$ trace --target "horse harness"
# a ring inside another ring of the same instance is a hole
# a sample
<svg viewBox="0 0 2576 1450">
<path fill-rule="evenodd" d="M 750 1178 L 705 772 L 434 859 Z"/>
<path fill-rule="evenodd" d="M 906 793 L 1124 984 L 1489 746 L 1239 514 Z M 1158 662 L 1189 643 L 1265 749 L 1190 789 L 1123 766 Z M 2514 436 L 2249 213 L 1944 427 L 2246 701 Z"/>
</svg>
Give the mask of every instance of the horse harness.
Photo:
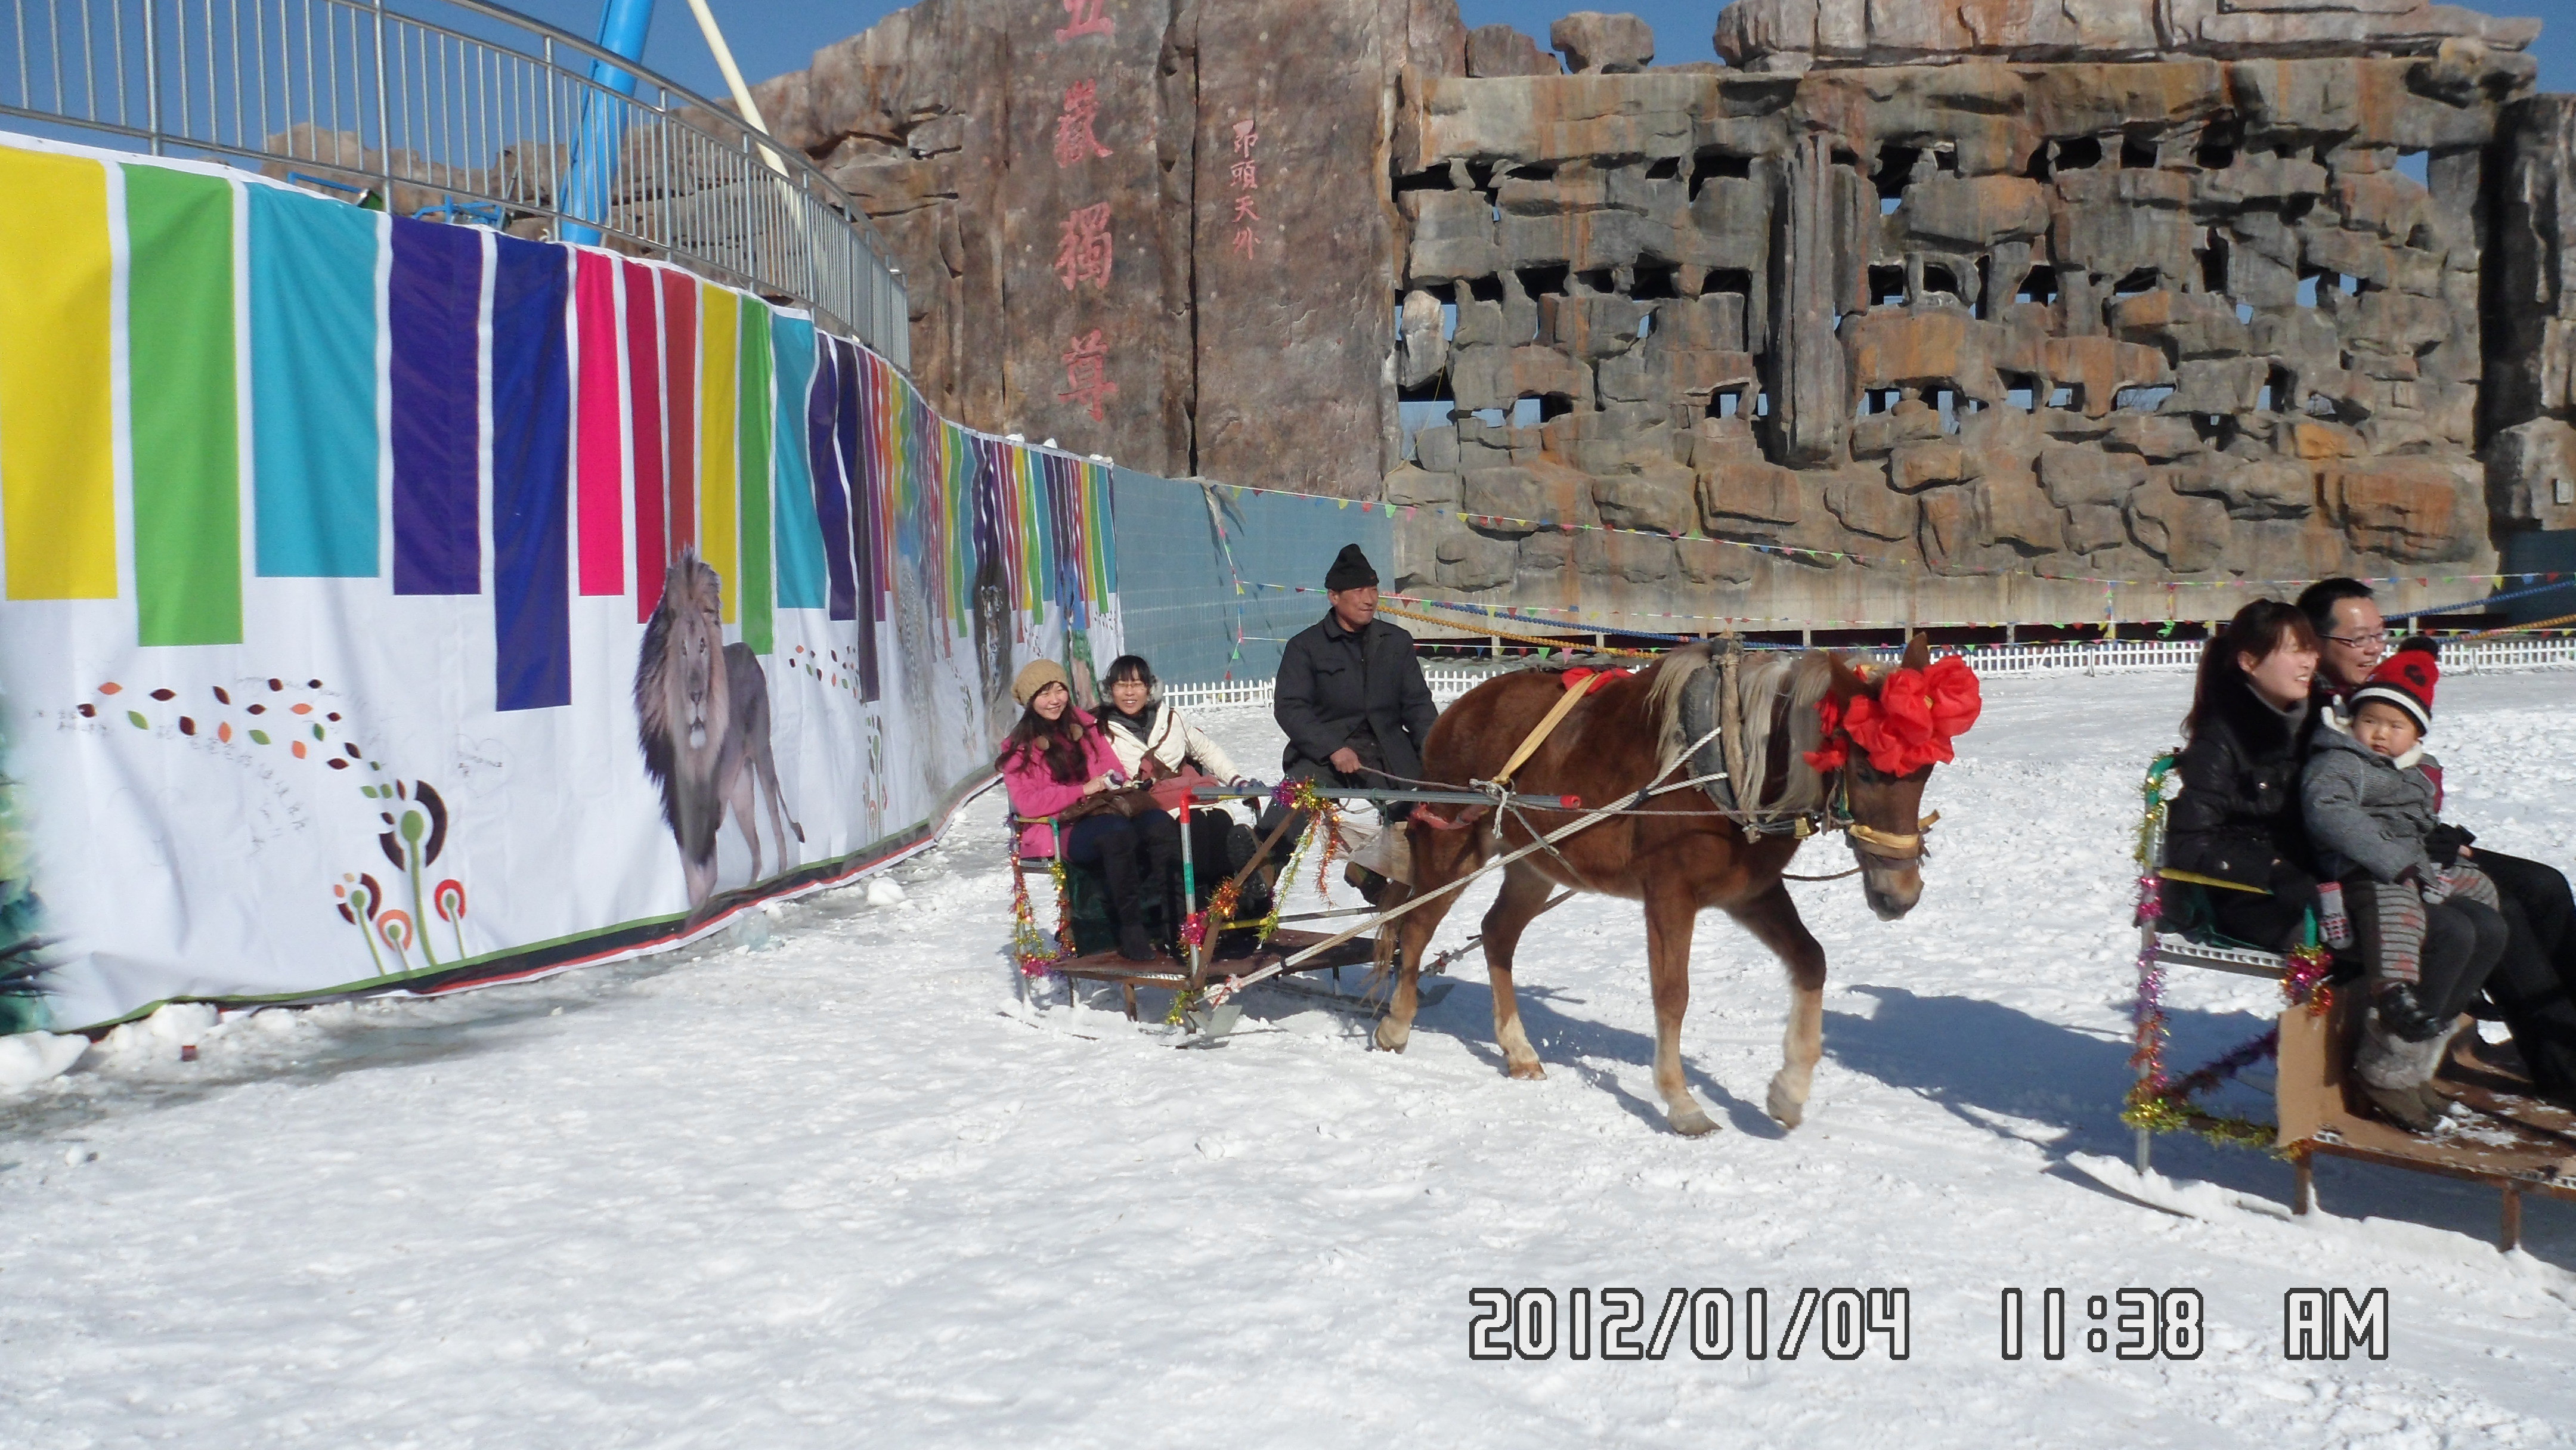
<svg viewBox="0 0 2576 1450">
<path fill-rule="evenodd" d="M 1855 819 L 1849 805 L 1850 760 L 1837 772 L 1824 806 L 1804 812 L 1763 810 L 1757 783 L 1749 806 L 1737 797 L 1735 782 L 1751 779 L 1743 752 L 1743 725 L 1739 673 L 1742 646 L 1729 639 L 1715 653 L 1715 668 L 1698 672 L 1682 686 L 1681 724 L 1696 742 L 1682 753 L 1691 778 L 1639 794 L 1632 807 L 1651 795 L 1696 784 L 1722 814 L 1750 836 L 1788 836 L 1801 840 L 1820 833 L 1845 832 L 1859 853 L 1892 863 L 1919 859 L 1925 854 L 1925 837 L 1940 818 L 1938 811 L 1922 818 L 1914 832 L 1884 832 Z M 1471 783 L 1496 797 L 1496 815 L 1511 814 L 1534 839 L 1546 840 L 1510 801 L 1510 776 L 1549 736 L 1597 681 L 1584 677 L 1569 684 L 1563 697 L 1516 748 L 1494 780 Z M 1838 880 L 1863 868 L 1822 876 L 1788 875 L 1786 879 L 1813 881 Z M 1572 873 L 1572 864 L 1551 845 L 1546 848 Z"/>
</svg>

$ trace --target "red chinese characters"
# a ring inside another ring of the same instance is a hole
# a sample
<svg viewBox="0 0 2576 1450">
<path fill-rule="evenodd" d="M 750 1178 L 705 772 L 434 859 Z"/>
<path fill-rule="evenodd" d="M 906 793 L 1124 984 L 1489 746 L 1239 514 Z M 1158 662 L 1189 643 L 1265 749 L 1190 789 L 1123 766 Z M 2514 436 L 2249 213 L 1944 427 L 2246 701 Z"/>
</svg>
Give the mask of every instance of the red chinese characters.
<svg viewBox="0 0 2576 1450">
<path fill-rule="evenodd" d="M 1062 0 L 1062 7 L 1069 18 L 1069 24 L 1054 31 L 1054 38 L 1060 42 L 1086 35 L 1115 35 L 1115 21 L 1105 14 L 1107 0 Z"/>
<path fill-rule="evenodd" d="M 1255 209 L 1255 195 L 1259 188 L 1258 164 L 1253 154 L 1260 140 L 1254 122 L 1247 118 L 1232 123 L 1232 150 L 1236 158 L 1228 171 L 1234 188 L 1232 221 L 1236 228 L 1229 241 L 1229 249 L 1249 260 L 1256 254 L 1257 236 L 1250 224 L 1262 220 Z"/>
<path fill-rule="evenodd" d="M 1105 202 L 1072 211 L 1065 219 L 1053 268 L 1068 291 L 1074 291 L 1080 283 L 1088 283 L 1096 290 L 1105 290 L 1113 266 L 1113 245 L 1109 230 L 1111 206 Z"/>
<path fill-rule="evenodd" d="M 1105 401 L 1116 395 L 1118 388 L 1107 379 L 1108 349 L 1103 329 L 1096 328 L 1075 338 L 1062 356 L 1068 387 L 1058 398 L 1083 406 L 1094 421 L 1106 421 Z"/>
<path fill-rule="evenodd" d="M 1095 128 L 1099 107 L 1096 80 L 1086 79 L 1068 88 L 1063 94 L 1063 108 L 1056 120 L 1053 152 L 1059 168 L 1071 167 L 1098 157 L 1108 157 L 1114 153 L 1096 139 Z"/>
</svg>

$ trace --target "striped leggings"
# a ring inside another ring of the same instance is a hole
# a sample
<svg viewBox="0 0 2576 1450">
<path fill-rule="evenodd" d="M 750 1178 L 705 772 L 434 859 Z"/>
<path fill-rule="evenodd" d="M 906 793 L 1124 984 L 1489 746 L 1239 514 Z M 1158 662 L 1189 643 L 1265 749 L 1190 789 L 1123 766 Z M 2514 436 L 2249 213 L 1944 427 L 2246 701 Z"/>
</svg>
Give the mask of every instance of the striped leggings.
<svg viewBox="0 0 2576 1450">
<path fill-rule="evenodd" d="M 2359 940 L 2360 950 L 2373 979 L 2417 983 L 2421 981 L 2424 946 L 2432 912 L 2442 908 L 2428 905 L 2415 885 L 2382 883 L 2365 876 L 2344 881 L 2344 892 Z M 2490 909 L 2501 909 L 2495 885 L 2478 868 L 2464 862 L 2441 873 L 2441 883 L 2449 901 L 2468 901 Z"/>
</svg>

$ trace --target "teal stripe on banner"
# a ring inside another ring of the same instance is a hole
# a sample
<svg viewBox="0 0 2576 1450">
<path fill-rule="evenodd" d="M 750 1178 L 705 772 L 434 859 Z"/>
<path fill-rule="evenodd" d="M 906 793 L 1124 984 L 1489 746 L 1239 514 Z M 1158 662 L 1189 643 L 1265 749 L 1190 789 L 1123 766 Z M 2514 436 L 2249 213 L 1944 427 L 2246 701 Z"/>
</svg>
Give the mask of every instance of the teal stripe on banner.
<svg viewBox="0 0 2576 1450">
<path fill-rule="evenodd" d="M 249 261 L 254 438 L 254 500 L 257 573 L 272 577 L 373 577 L 379 573 L 376 279 L 380 244 L 380 216 L 336 201 L 255 185 L 248 188 L 250 227 Z"/>
<path fill-rule="evenodd" d="M 815 363 L 814 330 L 812 322 L 780 315 L 774 318 L 770 334 L 775 364 L 776 424 L 774 438 L 776 604 L 782 608 L 822 609 L 827 605 L 828 582 L 809 462 L 808 390 Z"/>
</svg>

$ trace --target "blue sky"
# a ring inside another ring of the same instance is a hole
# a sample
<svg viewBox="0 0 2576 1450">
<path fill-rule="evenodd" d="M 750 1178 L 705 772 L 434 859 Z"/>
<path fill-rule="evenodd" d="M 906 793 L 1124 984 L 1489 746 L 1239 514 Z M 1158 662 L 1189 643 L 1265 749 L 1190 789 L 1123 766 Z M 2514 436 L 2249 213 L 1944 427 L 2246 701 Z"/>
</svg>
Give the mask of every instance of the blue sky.
<svg viewBox="0 0 2576 1450">
<path fill-rule="evenodd" d="M 754 81 L 807 66 L 812 51 L 862 29 L 903 6 L 873 0 L 827 5 L 788 0 L 710 0 L 746 76 Z M 703 94 L 721 95 L 721 81 L 684 0 L 658 0 L 645 63 Z M 1648 0 L 1629 7 L 1655 27 L 1659 59 L 1667 63 L 1715 58 L 1709 39 L 1719 5 L 1712 0 L 1677 3 Z M 1543 46 L 1550 21 L 1582 5 L 1582 0 L 1545 4 L 1516 0 L 1464 0 L 1462 11 L 1469 25 L 1509 23 L 1535 36 Z M 2553 22 L 2537 46 L 2543 90 L 2576 92 L 2576 13 Z M 586 37 L 596 32 L 601 0 L 515 0 L 519 9 Z M 2549 14 L 2567 10 L 2566 0 L 2511 0 L 2471 6 L 2496 14 Z"/>
</svg>

